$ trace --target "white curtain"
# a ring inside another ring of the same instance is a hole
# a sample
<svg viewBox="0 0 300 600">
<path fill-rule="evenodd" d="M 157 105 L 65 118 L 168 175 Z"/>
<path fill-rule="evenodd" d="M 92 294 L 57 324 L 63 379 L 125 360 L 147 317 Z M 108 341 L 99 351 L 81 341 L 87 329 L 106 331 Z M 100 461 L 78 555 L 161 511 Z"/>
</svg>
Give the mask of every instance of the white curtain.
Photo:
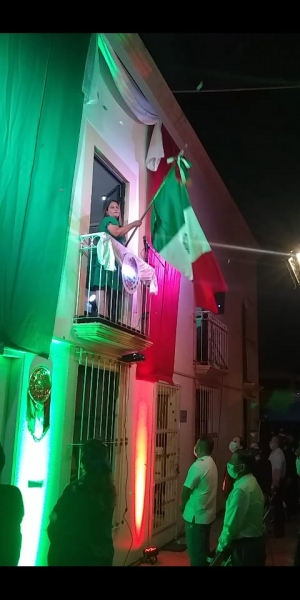
<svg viewBox="0 0 300 600">
<path fill-rule="evenodd" d="M 86 64 L 83 85 L 84 99 L 85 103 L 94 104 L 99 101 L 100 91 L 100 72 L 105 82 L 115 99 L 127 114 L 142 123 L 150 126 L 154 124 L 146 159 L 146 166 L 149 170 L 156 171 L 164 154 L 161 130 L 161 123 L 158 116 L 148 101 L 139 89 L 115 53 L 104 34 L 92 34 Z"/>
</svg>

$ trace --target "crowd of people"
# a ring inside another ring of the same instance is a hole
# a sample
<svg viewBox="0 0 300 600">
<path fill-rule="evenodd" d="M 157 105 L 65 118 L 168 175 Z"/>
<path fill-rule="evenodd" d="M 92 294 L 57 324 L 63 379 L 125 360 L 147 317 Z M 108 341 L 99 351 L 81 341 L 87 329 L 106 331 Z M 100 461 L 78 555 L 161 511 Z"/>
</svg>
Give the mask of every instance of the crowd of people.
<svg viewBox="0 0 300 600">
<path fill-rule="evenodd" d="M 217 556 L 227 561 L 229 556 L 231 566 L 265 566 L 266 558 L 265 542 L 266 534 L 265 515 L 272 513 L 273 536 L 282 539 L 285 535 L 285 521 L 295 519 L 299 511 L 298 480 L 300 476 L 300 446 L 296 444 L 293 436 L 280 431 L 280 435 L 273 435 L 269 443 L 269 452 L 267 457 L 255 441 L 248 449 L 241 437 L 235 437 L 229 444 L 229 457 L 224 475 L 222 488 L 225 499 L 225 511 L 222 530 L 216 547 Z M 191 566 L 207 566 L 211 556 L 210 547 L 210 528 L 216 517 L 218 478 L 217 466 L 212 458 L 213 440 L 203 436 L 198 440 L 194 450 L 196 460 L 190 467 L 183 487 L 181 509 L 185 525 L 187 547 Z M 295 552 L 294 565 L 299 567 L 300 561 L 300 536 Z"/>
<path fill-rule="evenodd" d="M 225 511 L 223 523 L 215 554 L 229 561 L 232 566 L 264 566 L 266 561 L 265 540 L 265 515 L 273 508 L 273 537 L 285 537 L 285 520 L 295 518 L 299 511 L 300 448 L 291 435 L 284 435 L 282 431 L 279 436 L 273 435 L 269 443 L 269 456 L 265 456 L 258 443 L 252 443 L 248 449 L 241 437 L 235 437 L 229 444 L 229 455 L 222 488 L 225 499 Z M 116 502 L 116 495 L 107 454 L 107 447 L 100 440 L 94 439 L 83 444 L 81 455 L 82 476 L 68 485 L 52 510 L 47 531 L 49 539 L 48 566 L 112 566 L 114 554 L 112 531 L 113 514 Z M 194 448 L 195 459 L 188 471 L 182 491 L 181 510 L 185 525 L 187 547 L 191 566 L 207 566 L 211 559 L 210 540 L 211 526 L 216 518 L 218 482 L 218 469 L 212 457 L 214 443 L 211 438 L 203 436 L 199 438 Z M 24 515 L 24 506 L 21 492 L 16 486 L 0 484 L 0 566 L 18 566 L 22 542 L 21 525 Z M 300 566 L 300 533 L 294 559 L 295 566 Z M 5 453 L 0 443 L 0 476 L 5 464 Z"/>
</svg>

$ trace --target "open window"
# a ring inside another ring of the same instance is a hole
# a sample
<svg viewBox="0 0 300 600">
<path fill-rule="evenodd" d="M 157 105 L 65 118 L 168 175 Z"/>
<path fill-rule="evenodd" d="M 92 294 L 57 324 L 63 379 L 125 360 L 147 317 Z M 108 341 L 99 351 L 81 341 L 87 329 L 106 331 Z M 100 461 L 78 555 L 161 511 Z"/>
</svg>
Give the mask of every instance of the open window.
<svg viewBox="0 0 300 600">
<path fill-rule="evenodd" d="M 126 186 L 124 181 L 100 158 L 95 150 L 93 169 L 93 179 L 91 205 L 89 233 L 95 233 L 98 231 L 99 225 L 104 216 L 104 210 L 108 199 L 116 201 L 120 204 L 121 214 L 121 222 L 124 223 L 125 203 L 125 192 Z"/>
</svg>

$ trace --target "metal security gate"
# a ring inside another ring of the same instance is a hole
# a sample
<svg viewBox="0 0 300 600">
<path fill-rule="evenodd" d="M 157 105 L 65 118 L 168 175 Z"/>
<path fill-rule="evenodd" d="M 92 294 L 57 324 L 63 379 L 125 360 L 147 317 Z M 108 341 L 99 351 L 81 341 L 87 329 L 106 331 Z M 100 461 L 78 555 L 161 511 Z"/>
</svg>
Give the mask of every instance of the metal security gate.
<svg viewBox="0 0 300 600">
<path fill-rule="evenodd" d="M 214 449 L 213 456 L 216 455 L 217 446 L 217 442 L 219 434 L 221 409 L 221 389 L 204 386 L 200 386 L 196 391 L 195 429 L 195 441 L 202 435 L 208 436 L 214 439 Z"/>
<path fill-rule="evenodd" d="M 81 448 L 83 443 L 89 439 L 96 438 L 101 439 L 108 447 L 109 460 L 112 466 L 117 495 L 117 507 L 115 512 L 114 527 L 120 523 L 122 509 L 120 500 L 124 495 L 121 475 L 124 470 L 124 462 L 127 443 L 126 430 L 126 413 L 129 390 L 129 367 L 117 360 L 80 350 L 78 356 L 79 360 L 78 371 L 75 415 L 74 422 L 71 480 L 81 476 Z"/>
<path fill-rule="evenodd" d="M 175 524 L 177 519 L 178 499 L 179 448 L 179 388 L 176 386 L 171 386 L 163 384 L 157 384 L 156 407 L 156 439 L 155 462 L 154 516 L 153 529 L 153 533 L 156 533 Z"/>
</svg>

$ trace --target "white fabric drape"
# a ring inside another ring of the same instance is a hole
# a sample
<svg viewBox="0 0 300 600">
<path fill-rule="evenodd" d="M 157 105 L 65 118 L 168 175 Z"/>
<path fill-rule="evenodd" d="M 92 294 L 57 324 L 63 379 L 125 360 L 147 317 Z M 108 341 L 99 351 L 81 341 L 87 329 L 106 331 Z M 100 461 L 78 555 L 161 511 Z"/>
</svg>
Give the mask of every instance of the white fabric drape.
<svg viewBox="0 0 300 600">
<path fill-rule="evenodd" d="M 155 125 L 152 133 L 148 150 L 146 160 L 146 166 L 149 170 L 153 171 L 157 171 L 160 161 L 164 156 L 164 152 L 161 128 L 162 124 L 159 120 Z"/>
<path fill-rule="evenodd" d="M 91 36 L 86 62 L 82 90 L 84 94 L 84 104 L 96 104 L 99 100 L 99 86 L 100 82 L 99 73 L 98 61 L 97 60 L 98 48 L 97 35 L 93 33 Z"/>
<path fill-rule="evenodd" d="M 107 85 L 108 81 L 108 70 L 110 75 L 116 89 L 112 92 L 111 85 L 108 86 L 114 97 L 119 104 L 124 110 L 124 104 L 126 105 L 125 112 L 145 125 L 154 125 L 146 159 L 146 166 L 149 170 L 156 171 L 159 165 L 160 161 L 164 156 L 161 128 L 161 123 L 158 116 L 148 101 L 139 89 L 115 53 L 104 34 L 92 34 L 86 64 L 83 84 L 84 102 L 88 104 L 94 104 L 99 101 L 100 71 Z M 101 55 L 104 58 L 105 66 L 99 57 L 99 47 Z M 119 93 L 116 97 L 116 91 Z"/>
<path fill-rule="evenodd" d="M 154 125 L 158 120 L 158 116 L 152 108 L 148 101 L 138 88 L 113 50 L 104 34 L 98 34 L 98 43 L 100 50 L 104 57 L 110 70 L 111 74 L 118 89 L 122 97 L 131 110 L 141 122 L 147 125 Z"/>
</svg>

